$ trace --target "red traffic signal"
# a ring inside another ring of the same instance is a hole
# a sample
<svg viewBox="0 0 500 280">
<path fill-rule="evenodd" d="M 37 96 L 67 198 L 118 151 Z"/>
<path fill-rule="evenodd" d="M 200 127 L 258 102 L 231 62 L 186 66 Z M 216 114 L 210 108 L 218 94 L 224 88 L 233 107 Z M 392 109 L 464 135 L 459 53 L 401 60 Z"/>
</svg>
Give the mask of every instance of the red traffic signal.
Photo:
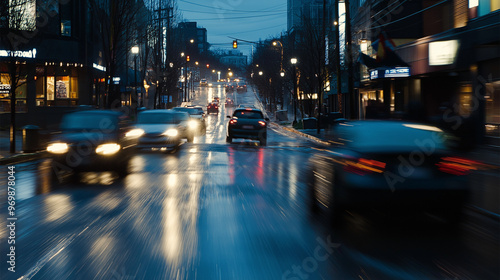
<svg viewBox="0 0 500 280">
<path fill-rule="evenodd" d="M 188 61 L 189 63 L 190 59 L 190 56 L 188 56 L 190 55 L 186 56 L 186 61 Z"/>
<path fill-rule="evenodd" d="M 209 68 L 211 66 L 208 64 L 206 64 L 206 67 Z"/>
</svg>

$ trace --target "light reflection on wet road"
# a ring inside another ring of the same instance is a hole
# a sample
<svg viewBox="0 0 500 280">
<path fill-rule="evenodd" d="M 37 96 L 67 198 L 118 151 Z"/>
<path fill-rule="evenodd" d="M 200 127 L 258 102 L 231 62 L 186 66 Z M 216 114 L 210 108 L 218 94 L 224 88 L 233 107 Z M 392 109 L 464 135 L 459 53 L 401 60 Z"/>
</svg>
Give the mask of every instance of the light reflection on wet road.
<svg viewBox="0 0 500 280">
<path fill-rule="evenodd" d="M 129 176 L 117 181 L 112 174 L 84 173 L 79 183 L 65 183 L 54 188 L 43 175 L 45 160 L 17 165 L 18 213 L 16 273 L 6 273 L 5 255 L 2 251 L 2 273 L 9 279 L 93 279 L 499 279 L 498 223 L 470 214 L 467 223 L 455 232 L 443 232 L 435 222 L 399 220 L 352 215 L 342 231 L 329 228 L 323 219 L 309 216 L 305 202 L 305 166 L 310 155 L 315 152 L 309 141 L 269 131 L 267 147 L 261 147 L 255 142 L 246 140 L 231 144 L 225 144 L 226 107 L 220 113 L 207 115 L 207 135 L 196 137 L 193 144 L 184 144 L 176 154 L 145 152 L 133 157 Z M 220 88 L 215 94 L 204 89 L 196 96 L 202 106 L 217 93 L 223 101 L 224 95 Z M 236 103 L 255 103 L 252 91 L 235 95 Z M 0 227 L 0 243 L 6 244 L 7 230 Z M 0 205 L 4 206 L 5 193 L 1 193 Z M 1 211 L 0 218 L 5 221 L 5 211 Z"/>
</svg>

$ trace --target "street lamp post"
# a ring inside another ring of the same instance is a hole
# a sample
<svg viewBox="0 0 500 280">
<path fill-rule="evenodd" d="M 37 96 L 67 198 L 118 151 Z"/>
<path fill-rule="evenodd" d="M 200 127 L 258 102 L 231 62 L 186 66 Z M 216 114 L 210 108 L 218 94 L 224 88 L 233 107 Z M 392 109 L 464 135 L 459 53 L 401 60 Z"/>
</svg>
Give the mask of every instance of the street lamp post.
<svg viewBox="0 0 500 280">
<path fill-rule="evenodd" d="M 291 62 L 293 70 L 294 88 L 294 94 L 293 98 L 294 106 L 294 120 L 292 125 L 295 125 L 297 122 L 297 109 L 298 87 L 298 83 L 296 74 L 296 70 L 297 58 L 291 58 Z"/>
<path fill-rule="evenodd" d="M 138 99 L 138 107 L 142 107 L 142 95 L 139 99 L 137 92 L 137 58 L 139 51 L 139 47 L 137 46 L 135 46 L 131 48 L 131 51 L 134 55 L 134 95 L 133 97 Z"/>
</svg>

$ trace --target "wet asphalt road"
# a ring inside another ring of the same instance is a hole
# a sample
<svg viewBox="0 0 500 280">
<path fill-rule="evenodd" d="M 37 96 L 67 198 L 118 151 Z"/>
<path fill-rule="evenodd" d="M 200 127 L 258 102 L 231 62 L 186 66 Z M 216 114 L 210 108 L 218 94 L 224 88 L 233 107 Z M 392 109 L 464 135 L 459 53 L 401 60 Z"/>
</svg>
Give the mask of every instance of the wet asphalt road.
<svg viewBox="0 0 500 280">
<path fill-rule="evenodd" d="M 119 181 L 109 173 L 84 173 L 79 182 L 53 185 L 46 179 L 47 160 L 18 164 L 16 168 L 16 273 L 7 271 L 7 226 L 0 227 L 1 279 L 500 279 L 499 224 L 471 211 L 459 229 L 446 232 L 437 220 L 400 218 L 351 214 L 342 230 L 332 229 L 323 218 L 310 216 L 305 205 L 305 166 L 309 157 L 317 151 L 312 142 L 271 128 L 268 134 L 268 146 L 260 147 L 257 142 L 236 140 L 233 144 L 225 143 L 227 116 L 233 109 L 222 106 L 220 114 L 207 115 L 207 135 L 195 137 L 195 143 L 185 143 L 176 154 L 142 152 L 132 159 L 129 176 Z M 194 104 L 205 105 L 217 94 L 224 103 L 223 88 L 198 88 Z M 251 90 L 243 94 L 234 94 L 237 103 L 257 103 Z M 3 190 L 0 195 L 2 225 L 7 221 L 6 194 Z M 5 183 L 5 174 L 0 174 L 0 181 Z"/>
</svg>

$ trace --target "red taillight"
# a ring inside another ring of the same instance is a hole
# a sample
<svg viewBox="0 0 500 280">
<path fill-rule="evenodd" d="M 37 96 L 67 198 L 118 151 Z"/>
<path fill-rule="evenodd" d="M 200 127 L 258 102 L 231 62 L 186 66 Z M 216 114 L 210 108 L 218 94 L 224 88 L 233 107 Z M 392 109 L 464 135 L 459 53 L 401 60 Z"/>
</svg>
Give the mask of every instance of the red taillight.
<svg viewBox="0 0 500 280">
<path fill-rule="evenodd" d="M 478 162 L 466 159 L 454 157 L 443 157 L 440 162 L 436 164 L 438 167 L 439 171 L 450 174 L 460 176 L 469 174 L 471 170 L 476 170 L 477 168 Z"/>
<path fill-rule="evenodd" d="M 231 124 L 236 124 L 237 122 L 237 120 L 233 119 L 228 122 Z"/>
<path fill-rule="evenodd" d="M 266 126 L 266 123 L 263 121 L 258 121 L 258 123 L 262 126 Z"/>
<path fill-rule="evenodd" d="M 383 173 L 386 166 L 386 163 L 374 160 L 364 159 L 365 158 L 361 158 L 357 160 L 357 162 L 354 160 L 346 160 L 343 162 L 344 166 L 344 171 L 352 173 L 363 176 L 372 173 Z"/>
</svg>

